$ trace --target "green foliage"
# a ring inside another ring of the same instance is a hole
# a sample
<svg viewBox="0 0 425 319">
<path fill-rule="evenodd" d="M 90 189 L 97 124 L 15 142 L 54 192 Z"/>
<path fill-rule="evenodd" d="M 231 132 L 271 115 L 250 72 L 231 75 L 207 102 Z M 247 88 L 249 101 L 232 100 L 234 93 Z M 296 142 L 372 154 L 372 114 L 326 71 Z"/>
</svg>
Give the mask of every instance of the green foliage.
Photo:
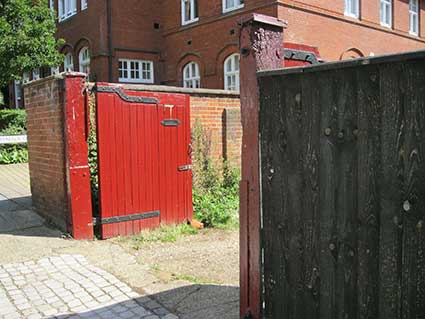
<svg viewBox="0 0 425 319">
<path fill-rule="evenodd" d="M 121 242 L 126 242 L 130 241 L 132 248 L 137 250 L 141 248 L 142 245 L 149 243 L 160 242 L 164 243 L 175 242 L 180 238 L 184 236 L 193 235 L 197 234 L 198 230 L 194 228 L 187 224 L 181 224 L 179 225 L 162 225 L 158 228 L 151 230 L 143 230 L 140 234 L 131 236 L 121 237 L 117 240 Z"/>
<path fill-rule="evenodd" d="M 0 135 L 14 135 L 25 134 L 26 130 L 26 111 L 19 109 L 5 109 L 0 111 Z"/>
<path fill-rule="evenodd" d="M 225 162 L 219 167 L 211 159 L 209 154 L 210 152 L 211 139 L 209 133 L 205 132 L 199 121 L 197 121 L 192 132 L 192 141 L 194 150 L 193 157 L 193 172 L 194 176 L 193 191 L 193 201 L 195 218 L 201 221 L 208 227 L 221 227 L 238 226 L 239 197 L 239 186 L 240 174 L 238 170 L 232 167 L 229 163 Z"/>
<path fill-rule="evenodd" d="M 57 41 L 54 37 L 56 29 L 54 15 L 48 7 L 48 0 L 2 0 L 0 3 L 0 87 L 7 85 L 9 81 L 21 78 L 22 73 L 42 66 L 49 67 L 53 67 L 58 65 L 63 62 L 63 56 L 58 52 L 57 48 L 63 44 L 63 40 Z"/>
<path fill-rule="evenodd" d="M 24 163 L 28 162 L 28 151 L 26 146 L 22 145 L 3 145 L 1 146 L 0 147 L 0 164 L 9 164 Z"/>
<path fill-rule="evenodd" d="M 90 120 L 90 128 L 91 126 L 88 142 L 88 161 L 90 172 L 91 191 L 93 211 L 95 216 L 99 216 L 99 188 L 98 165 L 98 161 L 97 142 L 95 120 L 95 109 L 93 105 L 90 108 L 91 115 Z"/>
<path fill-rule="evenodd" d="M 25 110 L 18 110 L 15 109 L 11 110 L 0 110 L 0 135 L 18 135 L 26 133 L 26 114 Z M 28 151 L 26 145 L 18 144 L 14 144 L 10 145 L 0 145 L 0 164 L 9 164 L 24 163 L 28 162 Z"/>
</svg>

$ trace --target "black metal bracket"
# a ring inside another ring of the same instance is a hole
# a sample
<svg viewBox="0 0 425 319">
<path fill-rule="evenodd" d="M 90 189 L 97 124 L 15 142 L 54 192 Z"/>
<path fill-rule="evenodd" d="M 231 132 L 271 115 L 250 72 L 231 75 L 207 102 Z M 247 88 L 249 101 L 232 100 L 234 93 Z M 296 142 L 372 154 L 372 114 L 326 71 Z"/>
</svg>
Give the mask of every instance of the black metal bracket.
<svg viewBox="0 0 425 319">
<path fill-rule="evenodd" d="M 315 54 L 315 53 L 307 51 L 290 49 L 284 49 L 284 58 L 293 60 L 307 62 L 311 64 L 319 64 L 319 62 Z"/>
<path fill-rule="evenodd" d="M 176 127 L 180 125 L 180 121 L 177 119 L 166 119 L 162 121 L 161 120 L 161 124 L 166 127 Z"/>
<path fill-rule="evenodd" d="M 152 218 L 161 216 L 160 215 L 160 211 L 151 211 L 153 212 L 148 212 L 136 214 L 119 216 L 109 217 L 103 218 L 97 217 L 93 218 L 93 224 L 94 226 L 99 225 L 112 224 L 116 223 L 132 221 L 146 219 Z"/>
<path fill-rule="evenodd" d="M 121 99 L 127 102 L 132 103 L 154 104 L 159 104 L 158 99 L 150 97 L 136 96 L 131 96 L 126 94 L 121 88 L 117 87 L 101 86 L 97 86 L 97 85 L 93 87 L 92 91 L 103 93 L 114 93 L 118 95 Z"/>
</svg>

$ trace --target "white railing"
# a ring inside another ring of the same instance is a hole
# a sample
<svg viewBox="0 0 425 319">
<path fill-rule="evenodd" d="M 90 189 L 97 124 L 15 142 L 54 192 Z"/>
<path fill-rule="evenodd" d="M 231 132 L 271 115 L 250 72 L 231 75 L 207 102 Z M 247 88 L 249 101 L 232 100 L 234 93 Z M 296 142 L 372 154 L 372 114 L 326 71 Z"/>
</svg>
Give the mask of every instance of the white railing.
<svg viewBox="0 0 425 319">
<path fill-rule="evenodd" d="M 10 135 L 8 136 L 0 136 L 0 145 L 11 144 L 22 144 L 27 143 L 27 135 Z"/>
</svg>

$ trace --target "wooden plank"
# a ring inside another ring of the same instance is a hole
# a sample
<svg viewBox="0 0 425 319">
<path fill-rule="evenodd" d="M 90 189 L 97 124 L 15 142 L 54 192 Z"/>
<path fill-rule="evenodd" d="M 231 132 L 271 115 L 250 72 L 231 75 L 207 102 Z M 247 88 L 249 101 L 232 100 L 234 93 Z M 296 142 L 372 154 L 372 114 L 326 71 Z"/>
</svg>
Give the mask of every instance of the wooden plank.
<svg viewBox="0 0 425 319">
<path fill-rule="evenodd" d="M 284 91 L 280 107 L 275 105 L 275 112 L 284 113 L 282 116 L 283 121 L 277 123 L 276 128 L 284 131 L 284 137 L 283 141 L 279 139 L 279 135 L 275 135 L 272 140 L 274 144 L 285 142 L 285 145 L 282 160 L 276 164 L 281 166 L 281 173 L 284 179 L 282 196 L 284 197 L 283 209 L 283 213 L 286 217 L 286 238 L 287 244 L 286 251 L 280 252 L 283 253 L 287 263 L 286 282 L 290 291 L 289 297 L 288 311 L 287 315 L 291 318 L 305 318 L 304 291 L 304 284 L 305 280 L 303 271 L 304 267 L 304 242 L 303 207 L 305 183 L 302 172 L 303 168 L 302 165 L 304 160 L 302 152 L 302 144 L 303 136 L 302 123 L 303 111 L 301 107 L 301 84 L 300 77 L 288 77 L 284 81 L 280 81 L 280 89 Z M 277 272 L 279 268 L 276 264 L 273 272 Z M 279 318 L 281 317 L 273 313 L 273 318 Z"/>
<path fill-rule="evenodd" d="M 405 133 L 404 124 L 404 116 L 400 102 L 400 93 L 404 88 L 404 81 L 399 77 L 403 72 L 403 66 L 389 64 L 381 67 L 380 73 L 381 103 L 383 107 L 381 138 L 381 154 L 382 176 L 380 186 L 380 206 L 381 210 L 380 221 L 379 256 L 380 260 L 379 295 L 379 313 L 381 319 L 401 319 L 401 264 L 402 252 L 401 248 L 402 230 L 402 214 L 400 205 L 403 201 L 403 197 L 400 191 L 403 187 L 403 178 L 401 174 L 402 162 L 400 156 L 403 152 L 403 142 Z"/>
<path fill-rule="evenodd" d="M 319 207 L 320 203 L 319 189 L 320 185 L 319 174 L 320 146 L 320 134 L 321 109 L 319 101 L 319 79 L 314 75 L 301 76 L 302 90 L 301 103 L 302 107 L 301 128 L 301 133 L 302 163 L 303 185 L 301 199 L 302 208 L 304 247 L 304 267 L 303 271 L 304 283 L 304 318 L 319 318 L 320 308 L 320 215 Z"/>
<path fill-rule="evenodd" d="M 358 186 L 357 206 L 358 210 L 358 275 L 358 319 L 372 319 L 379 318 L 379 246 L 379 226 L 380 216 L 379 187 L 381 176 L 381 142 L 380 135 L 382 118 L 382 107 L 380 103 L 379 70 L 377 65 L 357 70 L 358 94 L 357 98 L 358 110 L 358 132 L 357 136 L 358 158 L 358 170 L 357 174 Z"/>
<path fill-rule="evenodd" d="M 334 131 L 337 127 L 337 107 L 334 100 L 333 93 L 334 88 L 337 84 L 330 73 L 324 73 L 320 78 L 319 84 L 320 96 L 320 104 L 322 116 L 321 121 L 319 174 L 320 184 L 320 288 L 320 318 L 326 318 L 333 319 L 337 318 L 337 264 L 338 260 L 337 247 L 338 242 L 337 227 L 336 194 L 338 180 L 337 180 L 335 163 L 337 162 L 339 154 L 336 145 L 336 135 Z"/>
<path fill-rule="evenodd" d="M 335 245 L 335 249 L 331 250 L 333 255 L 336 259 L 336 304 L 337 318 L 357 319 L 357 200 L 357 150 L 355 138 L 353 132 L 357 125 L 357 83 L 355 69 L 348 69 L 344 73 L 340 72 L 333 73 L 333 99 L 329 104 L 338 110 L 335 115 L 336 123 L 332 128 L 335 148 L 334 157 L 336 186 L 335 191 L 335 206 L 336 237 L 334 242 L 330 243 Z"/>
<path fill-rule="evenodd" d="M 283 171 L 285 163 L 287 133 L 285 113 L 285 106 L 283 102 L 285 92 L 281 89 L 279 80 L 275 78 L 260 79 L 260 116 L 259 120 L 261 141 L 260 147 L 261 151 L 262 202 L 263 220 L 263 234 L 264 264 L 265 318 L 289 317 L 290 309 L 289 309 L 291 294 L 288 282 L 288 268 L 286 255 L 289 247 L 288 224 L 288 211 L 283 208 L 286 204 L 285 198 L 286 180 Z M 250 242 L 250 233 L 248 228 L 245 244 Z M 241 205 L 242 212 L 246 209 L 245 205 Z M 248 183 L 241 183 L 242 187 Z M 245 258 L 250 256 L 240 256 Z"/>
<path fill-rule="evenodd" d="M 402 269 L 401 288 L 401 318 L 423 318 L 425 314 L 425 293 L 425 283 L 418 278 L 423 275 L 425 266 L 423 253 L 424 243 L 420 242 L 422 230 L 421 224 L 424 219 L 425 207 L 425 165 L 421 156 L 424 152 L 424 133 L 421 129 L 425 120 L 424 115 L 424 101 L 425 65 L 423 61 L 413 62 L 403 64 L 403 74 L 400 78 L 404 79 L 405 90 L 400 92 L 400 106 L 405 116 L 405 135 L 402 158 L 403 164 L 403 179 L 404 183 L 402 191 L 403 201 Z"/>
</svg>

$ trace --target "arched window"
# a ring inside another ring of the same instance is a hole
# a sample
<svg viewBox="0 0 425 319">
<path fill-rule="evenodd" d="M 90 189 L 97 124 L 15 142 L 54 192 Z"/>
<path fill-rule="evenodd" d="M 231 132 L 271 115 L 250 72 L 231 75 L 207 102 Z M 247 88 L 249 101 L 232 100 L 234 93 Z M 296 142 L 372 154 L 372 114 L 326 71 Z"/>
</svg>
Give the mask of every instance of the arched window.
<svg viewBox="0 0 425 319">
<path fill-rule="evenodd" d="M 240 55 L 238 54 L 233 54 L 226 59 L 224 63 L 224 86 L 225 90 L 239 91 L 240 87 L 240 76 L 239 67 Z"/>
<path fill-rule="evenodd" d="M 74 69 L 73 58 L 72 53 L 68 53 L 65 55 L 64 62 L 64 71 L 66 72 L 70 72 L 74 71 Z"/>
<path fill-rule="evenodd" d="M 88 74 L 89 73 L 90 61 L 90 56 L 88 47 L 84 47 L 80 50 L 79 55 L 79 70 L 80 72 Z"/>
<path fill-rule="evenodd" d="M 199 68 L 198 64 L 194 62 L 190 62 L 184 67 L 183 72 L 183 86 L 186 88 L 200 88 L 200 75 Z"/>
</svg>

